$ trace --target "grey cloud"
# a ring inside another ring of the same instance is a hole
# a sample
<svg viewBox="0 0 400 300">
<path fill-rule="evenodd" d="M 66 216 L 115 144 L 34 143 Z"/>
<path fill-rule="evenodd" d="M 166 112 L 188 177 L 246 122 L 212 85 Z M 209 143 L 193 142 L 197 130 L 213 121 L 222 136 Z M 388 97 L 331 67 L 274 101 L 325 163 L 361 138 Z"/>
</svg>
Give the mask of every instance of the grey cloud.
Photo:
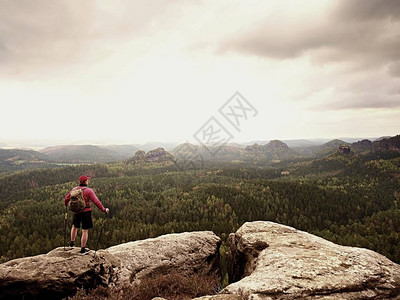
<svg viewBox="0 0 400 300">
<path fill-rule="evenodd" d="M 0 55 L 0 64 L 19 62 L 40 62 L 52 58 L 67 59 L 75 55 L 79 52 L 80 46 L 79 41 L 87 36 L 90 31 L 93 20 L 88 12 L 91 10 L 91 5 L 82 5 L 81 9 L 72 10 L 71 6 L 66 3 L 69 1 L 60 1 L 56 2 L 23 0 L 21 1 L 2 1 L 0 13 L 0 39 L 2 43 Z"/>
<path fill-rule="evenodd" d="M 338 97 L 337 100 L 325 103 L 317 107 L 317 110 L 327 110 L 325 109 L 333 110 L 356 109 L 361 109 L 370 108 L 374 109 L 391 108 L 400 108 L 400 95 L 392 95 L 370 94 L 363 93 L 359 94 L 355 94 L 344 96 Z"/>
<path fill-rule="evenodd" d="M 323 103 L 319 103 L 314 109 L 321 110 L 332 110 L 355 109 L 367 108 L 378 109 L 400 108 L 400 92 L 397 78 L 387 78 L 379 74 L 375 75 L 373 72 L 366 74 L 358 74 L 358 77 L 344 78 L 340 81 L 343 83 L 333 82 L 334 89 L 333 93 L 335 97 L 330 99 Z"/>
<path fill-rule="evenodd" d="M 223 54 L 230 51 L 251 55 L 274 60 L 290 60 L 306 56 L 317 66 L 335 64 L 335 74 L 328 75 L 329 79 L 321 79 L 315 78 L 312 84 L 318 86 L 315 93 L 309 90 L 309 97 L 305 95 L 302 100 L 313 99 L 319 90 L 342 84 L 349 78 L 353 79 L 358 78 L 361 82 L 350 84 L 346 91 L 336 89 L 333 95 L 337 100 L 319 104 L 318 109 L 396 108 L 400 108 L 400 101 L 398 93 L 393 93 L 398 82 L 393 83 L 391 79 L 395 80 L 400 74 L 400 1 L 396 0 L 385 0 L 381 1 L 371 0 L 341 0 L 333 2 L 337 6 L 332 5 L 323 16 L 316 16 L 310 15 L 308 19 L 288 20 L 289 19 L 273 20 L 269 17 L 251 24 L 246 28 L 221 41 L 219 51 Z M 365 78 L 365 72 L 371 73 L 369 77 Z M 375 90 L 370 90 L 373 85 Z"/>
<path fill-rule="evenodd" d="M 345 19 L 353 21 L 354 19 L 363 20 L 380 19 L 389 17 L 398 18 L 400 15 L 400 4 L 398 0 L 351 0 L 349 1 L 341 1 L 337 7 L 333 11 L 334 16 L 340 19 Z"/>
<path fill-rule="evenodd" d="M 310 15 L 310 19 L 294 21 L 290 20 L 274 20 L 266 19 L 255 22 L 241 32 L 239 32 L 221 41 L 219 52 L 232 51 L 274 59 L 291 59 L 307 54 L 320 63 L 338 61 L 357 63 L 365 65 L 375 65 L 399 57 L 400 41 L 399 20 L 400 1 L 354 1 L 340 0 L 338 6 L 331 8 L 324 17 Z M 392 17 L 389 22 L 385 17 Z"/>
<path fill-rule="evenodd" d="M 162 17 L 168 7 L 174 5 L 164 0 L 153 0 L 140 2 L 124 0 L 115 0 L 110 7 L 104 6 L 108 2 L 67 0 L 50 1 L 44 0 L 0 0 L 0 75 L 12 76 L 13 74 L 17 76 L 39 76 L 41 72 L 45 73 L 57 73 L 57 68 L 72 67 L 76 63 L 92 63 L 106 47 L 111 53 L 119 43 L 133 40 L 145 30 L 155 20 L 162 22 Z"/>
<path fill-rule="evenodd" d="M 330 23 L 316 24 L 304 24 L 295 28 L 286 28 L 283 22 L 274 29 L 268 22 L 264 23 L 261 22 L 255 26 L 253 30 L 237 36 L 222 44 L 220 50 L 224 51 L 229 50 L 235 50 L 249 54 L 280 59 L 288 59 L 297 57 L 302 55 L 309 51 L 317 51 L 321 50 L 330 54 L 325 57 L 329 60 L 345 60 L 353 55 L 364 54 L 362 55 L 373 57 L 374 53 L 381 52 L 392 57 L 398 55 L 396 47 L 400 46 L 400 41 L 394 38 L 388 40 L 380 36 L 381 28 L 374 23 L 368 24 L 353 24 L 341 23 L 334 26 Z"/>
<path fill-rule="evenodd" d="M 389 65 L 388 70 L 388 72 L 391 76 L 396 77 L 400 77 L 400 60 L 398 61 L 397 61 Z"/>
</svg>

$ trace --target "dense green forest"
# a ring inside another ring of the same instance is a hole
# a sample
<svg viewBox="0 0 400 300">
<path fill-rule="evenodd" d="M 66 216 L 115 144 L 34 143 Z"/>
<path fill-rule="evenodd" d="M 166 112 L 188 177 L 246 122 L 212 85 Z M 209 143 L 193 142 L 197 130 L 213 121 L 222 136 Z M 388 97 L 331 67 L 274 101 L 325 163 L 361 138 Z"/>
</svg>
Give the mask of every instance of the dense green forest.
<svg viewBox="0 0 400 300">
<path fill-rule="evenodd" d="M 373 152 L 363 155 L 334 153 L 322 158 L 298 161 L 290 160 L 257 166 L 243 162 L 206 164 L 200 169 L 182 169 L 170 161 L 134 165 L 123 162 L 108 164 L 82 165 L 21 171 L 0 175 L 0 258 L 2 262 L 15 258 L 43 253 L 63 245 L 65 208 L 62 200 L 82 173 L 93 177 L 90 184 L 104 205 L 112 210 L 107 217 L 94 207 L 94 228 L 90 233 L 88 247 L 95 249 L 102 225 L 104 234 L 100 238 L 99 247 L 102 248 L 129 241 L 154 237 L 167 233 L 202 230 L 212 230 L 223 239 L 221 252 L 225 252 L 227 235 L 235 231 L 246 221 L 267 220 L 289 225 L 323 237 L 336 243 L 368 248 L 381 253 L 396 262 L 400 263 L 400 153 L 395 151 L 381 152 Z M 69 213 L 67 229 L 67 242 L 73 214 Z"/>
</svg>

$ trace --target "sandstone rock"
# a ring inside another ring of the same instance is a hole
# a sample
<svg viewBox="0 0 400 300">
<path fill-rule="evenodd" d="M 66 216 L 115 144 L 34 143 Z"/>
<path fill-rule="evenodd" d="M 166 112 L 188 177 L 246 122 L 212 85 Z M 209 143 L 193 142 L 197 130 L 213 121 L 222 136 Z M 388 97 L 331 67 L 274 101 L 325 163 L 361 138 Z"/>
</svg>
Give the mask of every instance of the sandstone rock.
<svg viewBox="0 0 400 300">
<path fill-rule="evenodd" d="M 400 298 L 400 266 L 381 255 L 370 250 L 358 248 L 341 246 L 318 237 L 289 227 L 270 222 L 251 222 L 243 225 L 236 233 L 229 236 L 230 247 L 229 262 L 229 274 L 231 279 L 240 281 L 230 284 L 220 293 L 241 295 L 245 299 L 259 300 L 264 299 L 394 299 Z"/>
<path fill-rule="evenodd" d="M 164 148 L 159 147 L 159 148 L 152 150 L 146 153 L 145 158 L 146 161 L 149 162 L 154 162 L 171 161 L 173 160 L 173 156 L 168 152 L 164 150 Z"/>
<path fill-rule="evenodd" d="M 121 261 L 121 265 L 116 271 L 118 274 L 117 284 L 124 284 L 138 282 L 142 279 L 167 274 L 174 271 L 183 272 L 189 276 L 195 273 L 207 276 L 216 276 L 220 281 L 219 254 L 220 238 L 210 231 L 205 231 L 201 232 L 195 232 L 175 234 L 170 234 L 150 239 L 138 241 L 130 242 L 108 248 L 107 250 Z"/>
<path fill-rule="evenodd" d="M 344 144 L 340 144 L 342 145 L 339 145 L 338 149 L 338 153 L 343 154 L 350 154 L 351 152 L 351 150 L 349 146 Z"/>
<path fill-rule="evenodd" d="M 69 251 L 63 251 L 64 247 L 60 247 L 53 250 L 46 254 L 17 259 L 1 264 L 0 265 L 0 299 L 59 299 L 74 294 L 78 288 L 93 288 L 99 285 L 108 285 L 111 281 L 114 274 L 113 268 L 117 267 L 119 263 L 117 259 L 112 257 L 108 252 L 101 250 L 97 252 L 95 258 L 92 252 L 83 256 L 78 254 L 80 248 L 75 248 Z"/>
<path fill-rule="evenodd" d="M 147 163 L 156 162 L 154 163 L 161 162 L 172 162 L 174 157 L 168 152 L 163 149 L 165 148 L 157 148 L 146 153 L 142 150 L 138 150 L 133 157 L 130 158 L 125 161 L 128 164 L 141 165 Z"/>
<path fill-rule="evenodd" d="M 229 294 L 218 294 L 220 295 L 206 296 L 205 296 L 197 298 L 191 299 L 194 300 L 243 300 L 243 298 L 237 295 Z"/>
</svg>

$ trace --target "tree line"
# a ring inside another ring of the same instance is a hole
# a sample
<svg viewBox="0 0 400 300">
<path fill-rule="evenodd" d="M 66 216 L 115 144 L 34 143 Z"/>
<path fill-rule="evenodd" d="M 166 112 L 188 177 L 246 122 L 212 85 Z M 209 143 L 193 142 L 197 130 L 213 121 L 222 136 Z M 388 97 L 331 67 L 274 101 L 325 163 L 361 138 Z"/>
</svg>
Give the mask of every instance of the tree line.
<svg viewBox="0 0 400 300">
<path fill-rule="evenodd" d="M 94 207 L 94 229 L 90 232 L 89 248 L 95 248 L 101 227 L 104 226 L 104 235 L 100 239 L 99 247 L 103 248 L 125 242 L 153 237 L 169 233 L 200 230 L 212 230 L 224 240 L 221 250 L 226 249 L 225 244 L 228 234 L 235 231 L 245 222 L 259 220 L 273 221 L 313 233 L 340 244 L 365 247 L 379 252 L 396 262 L 400 262 L 400 211 L 398 205 L 400 190 L 396 176 L 399 172 L 399 157 L 380 158 L 333 156 L 307 162 L 294 162 L 272 166 L 259 167 L 250 165 L 224 164 L 210 165 L 200 170 L 180 170 L 171 165 L 137 167 L 121 163 L 96 165 L 74 166 L 20 172 L 0 177 L 0 258 L 2 262 L 15 258 L 42 253 L 63 245 L 65 231 L 63 198 L 76 183 L 76 179 L 82 174 L 93 175 L 91 185 L 104 205 L 112 210 L 107 218 Z M 69 212 L 67 235 L 68 242 L 72 216 Z"/>
</svg>

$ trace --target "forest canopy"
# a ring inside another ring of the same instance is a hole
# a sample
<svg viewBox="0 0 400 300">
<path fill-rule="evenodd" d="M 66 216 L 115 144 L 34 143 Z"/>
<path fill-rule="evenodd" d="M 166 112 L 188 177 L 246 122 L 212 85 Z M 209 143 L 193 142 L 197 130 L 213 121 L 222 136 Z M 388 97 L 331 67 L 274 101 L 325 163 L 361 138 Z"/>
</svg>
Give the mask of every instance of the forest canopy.
<svg viewBox="0 0 400 300">
<path fill-rule="evenodd" d="M 112 212 L 106 216 L 93 206 L 94 228 L 90 233 L 89 248 L 95 248 L 102 225 L 104 232 L 98 247 L 103 248 L 129 241 L 153 237 L 169 233 L 202 230 L 212 230 L 223 239 L 221 251 L 225 251 L 225 244 L 228 234 L 237 230 L 245 221 L 268 220 L 291 226 L 323 237 L 336 243 L 372 249 L 399 263 L 400 259 L 400 211 L 399 207 L 400 189 L 400 156 L 399 152 L 380 153 L 366 155 L 346 155 L 335 153 L 307 160 L 291 160 L 260 166 L 244 162 L 222 162 L 208 163 L 197 169 L 181 169 L 172 161 L 153 162 L 143 165 L 134 165 L 123 162 L 104 164 L 80 165 L 20 171 L 0 176 L 0 258 L 2 262 L 12 259 L 42 253 L 63 245 L 65 231 L 63 198 L 77 183 L 78 178 L 82 173 L 93 177 L 90 184 L 106 207 Z M 67 242 L 73 214 L 69 213 L 67 228 Z"/>
</svg>

